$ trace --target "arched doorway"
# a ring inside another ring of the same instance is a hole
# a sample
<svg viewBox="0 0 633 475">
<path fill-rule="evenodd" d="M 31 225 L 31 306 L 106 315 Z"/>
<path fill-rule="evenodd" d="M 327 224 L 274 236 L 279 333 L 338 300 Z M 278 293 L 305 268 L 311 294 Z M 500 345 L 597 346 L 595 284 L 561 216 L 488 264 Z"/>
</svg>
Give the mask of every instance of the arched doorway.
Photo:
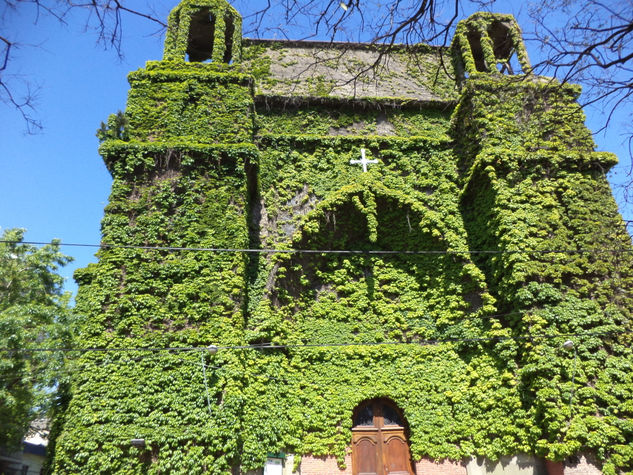
<svg viewBox="0 0 633 475">
<path fill-rule="evenodd" d="M 367 401 L 358 406 L 354 412 L 352 432 L 352 461 L 353 475 L 414 475 L 406 432 L 406 427 L 404 418 L 401 412 L 394 403 L 385 398 Z"/>
</svg>

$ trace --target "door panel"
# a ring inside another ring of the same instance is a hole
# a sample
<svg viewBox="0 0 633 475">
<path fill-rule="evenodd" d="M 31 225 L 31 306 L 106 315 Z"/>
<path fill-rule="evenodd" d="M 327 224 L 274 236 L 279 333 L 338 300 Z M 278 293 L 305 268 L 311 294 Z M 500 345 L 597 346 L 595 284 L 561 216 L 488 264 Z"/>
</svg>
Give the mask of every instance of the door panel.
<svg viewBox="0 0 633 475">
<path fill-rule="evenodd" d="M 355 437 L 353 444 L 353 465 L 355 468 L 354 472 L 359 475 L 384 475 L 381 469 L 380 458 L 380 445 L 376 434 L 360 434 Z"/>
<path fill-rule="evenodd" d="M 383 458 L 385 471 L 385 475 L 411 475 L 411 467 L 409 449 L 408 445 L 404 436 L 404 432 L 397 433 L 387 432 L 383 433 Z"/>
</svg>

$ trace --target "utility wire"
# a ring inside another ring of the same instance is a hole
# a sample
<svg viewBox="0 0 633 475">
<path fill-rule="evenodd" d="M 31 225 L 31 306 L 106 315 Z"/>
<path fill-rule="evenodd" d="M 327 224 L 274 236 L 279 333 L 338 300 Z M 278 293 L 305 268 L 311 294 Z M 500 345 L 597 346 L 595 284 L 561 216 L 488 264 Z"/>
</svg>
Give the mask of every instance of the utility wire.
<svg viewBox="0 0 633 475">
<path fill-rule="evenodd" d="M 112 244 L 97 244 L 54 242 L 0 240 L 4 244 L 54 245 L 73 247 L 84 247 L 104 249 L 132 249 L 166 251 L 184 251 L 228 253 L 273 254 L 344 254 L 375 255 L 450 255 L 473 254 L 605 254 L 633 253 L 633 247 L 621 248 L 607 248 L 556 249 L 531 250 L 527 249 L 505 250 L 392 250 L 354 250 L 332 249 L 285 249 L 265 248 L 261 249 L 237 248 L 193 247 Z"/>
<path fill-rule="evenodd" d="M 50 380 L 60 380 L 61 378 L 74 376 L 74 374 L 83 373 L 97 369 L 102 369 L 106 366 L 117 364 L 120 368 L 124 363 L 126 367 L 132 361 L 138 362 L 144 358 L 134 358 L 130 360 L 113 360 L 109 361 L 105 364 L 101 363 L 91 363 L 77 364 L 71 363 L 59 368 L 49 370 L 51 374 Z M 0 376 L 0 382 L 12 381 L 17 383 L 42 381 L 42 377 L 34 374 L 28 375 L 8 375 Z M 202 367 L 199 362 L 190 361 L 186 361 L 187 365 L 195 367 Z M 214 370 L 221 369 L 221 366 L 215 366 L 205 365 L 205 370 Z M 185 359 L 178 359 L 177 362 L 181 363 L 185 362 Z M 19 369 L 18 372 L 24 371 L 24 369 Z M 201 350 L 201 354 L 205 353 Z"/>
<path fill-rule="evenodd" d="M 282 344 L 258 344 L 223 346 L 213 346 L 214 350 L 277 349 L 324 348 L 360 346 L 406 345 L 413 346 L 426 346 L 445 343 L 461 343 L 517 340 L 548 339 L 578 337 L 608 337 L 629 334 L 633 334 L 633 330 L 620 330 L 622 331 L 603 332 L 564 333 L 560 334 L 541 334 L 506 336 L 433 339 L 421 340 L 414 342 L 391 341 L 387 342 L 353 342 L 324 344 L 320 343 Z M 185 351 L 200 351 L 211 350 L 208 347 L 118 347 L 100 348 L 95 347 L 91 348 L 19 348 L 15 349 L 5 348 L 0 348 L 0 352 L 11 353 L 54 352 L 75 352 L 79 353 L 100 352 L 155 352 L 168 351 L 172 352 Z"/>
</svg>

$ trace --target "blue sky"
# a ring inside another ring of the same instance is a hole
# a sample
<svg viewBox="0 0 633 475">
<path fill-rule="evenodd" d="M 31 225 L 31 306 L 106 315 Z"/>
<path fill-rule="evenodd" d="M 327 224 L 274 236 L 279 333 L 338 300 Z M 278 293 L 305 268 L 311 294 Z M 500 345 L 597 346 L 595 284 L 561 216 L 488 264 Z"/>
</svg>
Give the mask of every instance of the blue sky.
<svg viewBox="0 0 633 475">
<path fill-rule="evenodd" d="M 110 190 L 111 178 L 98 154 L 98 141 L 94 135 L 99 123 L 118 110 L 124 110 L 128 89 L 127 72 L 143 67 L 146 60 L 156 60 L 162 57 L 163 36 L 156 35 L 156 26 L 138 18 L 124 17 L 123 32 L 123 58 L 118 58 L 115 52 L 96 44 L 97 36 L 93 30 L 85 28 L 86 18 L 84 13 L 78 12 L 67 19 L 67 25 L 62 25 L 55 19 L 42 15 L 36 20 L 36 10 L 22 7 L 17 11 L 9 14 L 8 33 L 22 43 L 10 64 L 11 83 L 16 84 L 23 80 L 38 88 L 35 114 L 45 128 L 36 135 L 25 134 L 25 124 L 18 112 L 0 103 L 0 142 L 3 148 L 0 163 L 0 229 L 19 227 L 27 229 L 26 240 L 50 242 L 53 237 L 68 242 L 97 244 L 100 240 L 100 223 Z M 615 152 L 622 162 L 609 174 L 619 199 L 619 185 L 625 181 L 630 162 L 624 136 L 627 124 L 626 116 L 622 113 L 614 118 L 608 132 L 595 135 L 599 150 Z M 63 247 L 63 251 L 76 260 L 61 271 L 71 292 L 77 290 L 71 277 L 74 270 L 96 260 L 92 248 Z M 513 3 L 497 2 L 491 10 L 517 15 L 524 30 L 530 30 L 524 12 Z M 598 130 L 605 119 L 599 108 L 586 109 L 589 129 Z M 151 4 L 157 15 L 165 20 L 175 1 L 157 0 Z M 240 0 L 234 4 L 242 13 L 257 8 L 259 1 Z M 533 62 L 539 54 L 528 44 L 528 50 Z M 629 220 L 633 215 L 631 208 L 625 210 L 620 206 Z M 139 8 L 146 8 L 144 4 L 138 3 Z"/>
</svg>

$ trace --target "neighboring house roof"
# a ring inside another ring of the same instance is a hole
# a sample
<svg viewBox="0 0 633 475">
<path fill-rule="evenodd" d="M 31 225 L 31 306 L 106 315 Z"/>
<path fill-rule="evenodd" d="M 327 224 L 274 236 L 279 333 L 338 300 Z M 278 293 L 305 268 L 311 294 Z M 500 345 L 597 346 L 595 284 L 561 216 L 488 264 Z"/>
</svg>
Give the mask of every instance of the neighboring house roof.
<svg viewBox="0 0 633 475">
<path fill-rule="evenodd" d="M 39 446 L 46 447 L 48 444 L 48 438 L 50 431 L 50 420 L 46 418 L 34 420 L 30 423 L 28 431 L 24 438 L 24 444 L 28 444 L 32 446 Z"/>
</svg>

